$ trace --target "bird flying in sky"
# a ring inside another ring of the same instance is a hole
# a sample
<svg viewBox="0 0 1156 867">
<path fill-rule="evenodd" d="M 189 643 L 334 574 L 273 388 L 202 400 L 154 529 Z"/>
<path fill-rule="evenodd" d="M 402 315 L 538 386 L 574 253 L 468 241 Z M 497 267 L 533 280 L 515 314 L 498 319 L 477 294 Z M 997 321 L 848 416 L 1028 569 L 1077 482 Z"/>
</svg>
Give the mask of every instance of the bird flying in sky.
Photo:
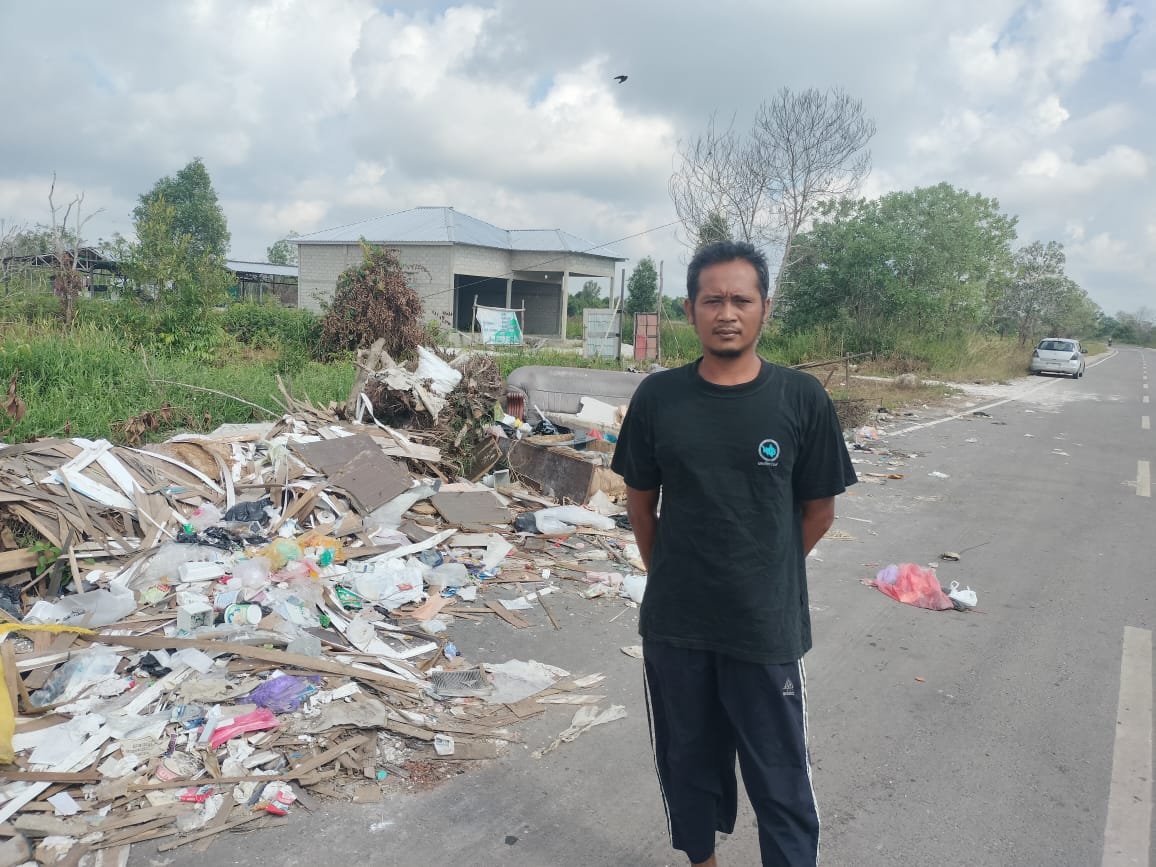
<svg viewBox="0 0 1156 867">
<path fill-rule="evenodd" d="M 613 77 L 619 84 L 623 83 L 628 79 L 628 75 L 620 75 Z"/>
</svg>

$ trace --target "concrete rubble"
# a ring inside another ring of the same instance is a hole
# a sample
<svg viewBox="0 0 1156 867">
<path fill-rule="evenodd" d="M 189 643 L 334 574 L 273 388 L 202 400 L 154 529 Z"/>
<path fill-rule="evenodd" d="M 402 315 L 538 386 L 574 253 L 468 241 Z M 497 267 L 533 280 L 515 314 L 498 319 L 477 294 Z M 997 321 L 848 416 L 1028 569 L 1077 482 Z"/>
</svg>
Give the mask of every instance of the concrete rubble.
<svg viewBox="0 0 1156 867">
<path fill-rule="evenodd" d="M 644 589 L 643 565 L 624 516 L 621 481 L 608 467 L 615 436 L 606 424 L 575 434 L 504 415 L 501 376 L 483 355 L 448 361 L 428 352 L 409 370 L 378 350 L 361 357 L 362 373 L 346 406 L 318 407 L 284 393 L 284 415 L 273 424 L 236 425 L 132 447 L 74 437 L 0 446 L 0 846 L 6 863 L 123 864 L 133 843 L 207 848 L 219 832 L 276 826 L 322 799 L 377 801 L 392 787 L 417 787 L 451 774 L 455 765 L 500 757 L 520 737 L 517 725 L 559 703 L 582 706 L 556 741 L 536 745 L 540 755 L 625 712 L 596 706 L 600 673 L 573 674 L 542 663 L 476 659 L 454 643 L 455 623 L 495 617 L 512 629 L 558 630 L 551 594 L 612 598 L 634 607 Z"/>
</svg>

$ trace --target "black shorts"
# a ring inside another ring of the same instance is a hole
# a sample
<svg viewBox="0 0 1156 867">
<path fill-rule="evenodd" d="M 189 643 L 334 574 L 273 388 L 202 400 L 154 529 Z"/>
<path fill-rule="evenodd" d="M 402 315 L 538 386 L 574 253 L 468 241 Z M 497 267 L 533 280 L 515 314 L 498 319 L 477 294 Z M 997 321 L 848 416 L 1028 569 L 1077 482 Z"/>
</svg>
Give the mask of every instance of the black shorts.
<svg viewBox="0 0 1156 867">
<path fill-rule="evenodd" d="M 737 810 L 736 756 L 757 821 L 763 867 L 814 867 L 818 858 L 819 822 L 807 747 L 805 676 L 802 660 L 782 665 L 750 663 L 711 651 L 688 649 L 646 640 L 643 645 L 653 748 L 674 848 L 683 850 L 694 864 L 706 860 L 714 852 L 716 832 L 733 833 Z"/>
</svg>

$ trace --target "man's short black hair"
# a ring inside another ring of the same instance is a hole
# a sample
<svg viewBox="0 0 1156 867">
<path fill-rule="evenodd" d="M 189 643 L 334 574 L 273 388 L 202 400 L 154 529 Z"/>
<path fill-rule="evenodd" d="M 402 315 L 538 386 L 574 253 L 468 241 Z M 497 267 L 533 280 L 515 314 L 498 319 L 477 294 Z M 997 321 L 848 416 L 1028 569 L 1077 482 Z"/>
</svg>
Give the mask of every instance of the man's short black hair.
<svg viewBox="0 0 1156 867">
<path fill-rule="evenodd" d="M 767 299 L 769 292 L 769 270 L 765 255 L 749 243 L 726 240 L 710 243 L 699 249 L 690 262 L 687 274 L 687 292 L 689 300 L 693 304 L 698 293 L 700 272 L 706 267 L 740 259 L 745 260 L 753 266 L 758 277 L 760 293 L 763 300 Z"/>
</svg>

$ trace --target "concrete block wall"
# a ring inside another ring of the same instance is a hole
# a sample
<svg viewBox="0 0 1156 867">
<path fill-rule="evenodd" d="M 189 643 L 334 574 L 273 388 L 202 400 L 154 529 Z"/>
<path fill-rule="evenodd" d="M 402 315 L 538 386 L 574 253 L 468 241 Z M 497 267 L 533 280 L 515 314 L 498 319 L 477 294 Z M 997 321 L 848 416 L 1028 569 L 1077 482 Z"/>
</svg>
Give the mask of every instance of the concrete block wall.
<svg viewBox="0 0 1156 867">
<path fill-rule="evenodd" d="M 332 302 L 338 278 L 343 270 L 362 261 L 362 252 L 359 244 L 316 244 L 302 243 L 298 245 L 299 259 L 299 307 L 320 313 L 322 302 Z M 452 315 L 453 301 L 450 245 L 393 245 L 403 265 L 416 269 L 410 278 L 410 284 L 423 299 L 427 318 L 435 318 L 440 314 Z"/>
<path fill-rule="evenodd" d="M 303 243 L 298 245 L 299 262 L 298 269 L 298 306 L 320 314 L 322 302 L 327 303 L 332 301 L 338 275 L 351 265 L 361 261 L 362 255 L 359 244 L 311 244 Z"/>
</svg>

